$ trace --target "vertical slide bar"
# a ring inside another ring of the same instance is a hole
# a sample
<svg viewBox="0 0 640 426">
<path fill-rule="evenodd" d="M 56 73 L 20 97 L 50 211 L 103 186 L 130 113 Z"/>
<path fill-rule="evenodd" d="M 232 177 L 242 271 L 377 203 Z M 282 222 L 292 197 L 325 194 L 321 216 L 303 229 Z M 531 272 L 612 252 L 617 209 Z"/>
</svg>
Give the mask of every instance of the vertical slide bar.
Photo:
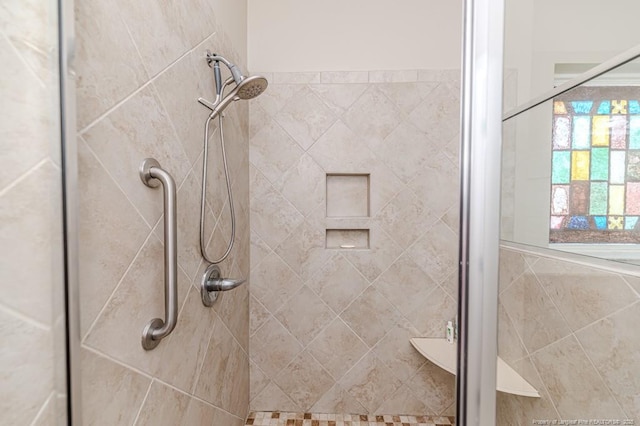
<svg viewBox="0 0 640 426">
<path fill-rule="evenodd" d="M 459 293 L 459 328 L 457 387 L 457 425 L 496 425 L 497 306 L 498 296 L 498 268 L 500 220 L 500 186 L 501 154 L 504 0 L 466 0 L 464 10 L 464 34 L 462 83 L 461 152 L 461 179 Z"/>
</svg>

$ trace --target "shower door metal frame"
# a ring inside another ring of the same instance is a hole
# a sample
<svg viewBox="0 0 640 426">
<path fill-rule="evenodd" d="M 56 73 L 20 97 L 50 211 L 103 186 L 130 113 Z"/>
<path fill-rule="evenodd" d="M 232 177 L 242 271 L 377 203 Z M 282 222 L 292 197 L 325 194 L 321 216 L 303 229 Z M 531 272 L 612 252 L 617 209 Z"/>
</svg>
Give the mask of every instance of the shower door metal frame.
<svg viewBox="0 0 640 426">
<path fill-rule="evenodd" d="M 461 141 L 460 168 L 461 172 L 459 268 L 459 335 L 457 361 L 457 399 L 456 420 L 458 425 L 496 425 L 496 383 L 499 235 L 500 227 L 500 188 L 502 121 L 502 94 L 504 19 L 504 0 L 466 0 L 464 6 L 464 27 L 461 98 Z"/>
<path fill-rule="evenodd" d="M 78 169 L 76 127 L 76 73 L 74 69 L 75 46 L 76 42 L 74 22 L 74 0 L 57 0 L 58 10 L 60 100 L 60 131 L 62 155 L 63 227 L 64 232 L 63 245 L 64 256 L 66 317 L 67 420 L 69 425 L 82 425 L 81 360 L 80 309 L 79 297 L 78 218 L 79 207 L 78 200 Z"/>
</svg>

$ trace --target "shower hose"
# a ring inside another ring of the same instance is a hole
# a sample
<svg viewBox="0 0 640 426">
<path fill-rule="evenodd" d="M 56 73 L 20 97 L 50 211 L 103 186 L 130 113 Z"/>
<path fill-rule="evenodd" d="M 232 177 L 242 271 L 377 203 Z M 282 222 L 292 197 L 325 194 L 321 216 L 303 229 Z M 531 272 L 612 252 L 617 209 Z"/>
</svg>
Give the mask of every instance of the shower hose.
<svg viewBox="0 0 640 426">
<path fill-rule="evenodd" d="M 212 260 L 207 254 L 206 250 L 205 231 L 206 196 L 207 186 L 208 154 L 209 128 L 210 123 L 216 114 L 210 114 L 205 124 L 204 141 L 203 168 L 202 175 L 201 212 L 200 213 L 200 249 L 204 260 L 212 264 L 219 264 L 227 258 L 231 251 L 234 245 L 236 224 L 232 191 L 226 156 L 223 126 L 223 113 L 218 114 L 221 149 L 225 176 L 231 220 L 231 236 L 225 252 L 219 259 Z"/>
</svg>

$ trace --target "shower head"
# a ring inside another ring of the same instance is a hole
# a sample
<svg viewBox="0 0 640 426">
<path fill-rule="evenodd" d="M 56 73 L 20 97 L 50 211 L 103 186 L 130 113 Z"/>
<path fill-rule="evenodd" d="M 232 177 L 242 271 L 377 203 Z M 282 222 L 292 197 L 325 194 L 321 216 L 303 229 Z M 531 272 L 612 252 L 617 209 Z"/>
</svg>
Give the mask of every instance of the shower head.
<svg viewBox="0 0 640 426">
<path fill-rule="evenodd" d="M 207 62 L 214 70 L 214 75 L 216 87 L 216 100 L 212 103 L 200 97 L 199 102 L 211 110 L 214 116 L 221 113 L 228 105 L 237 100 L 247 100 L 255 98 L 265 91 L 268 85 L 268 81 L 263 76 L 253 76 L 245 77 L 237 66 L 222 56 L 207 51 Z M 220 61 L 226 65 L 232 76 L 226 80 L 223 85 L 219 66 Z M 235 86 L 225 97 L 223 94 L 225 88 L 235 82 Z"/>
<path fill-rule="evenodd" d="M 243 100 L 247 100 L 252 99 L 258 96 L 263 93 L 266 89 L 268 85 L 268 81 L 264 77 L 260 76 L 251 76 L 249 77 L 243 78 L 234 91 L 237 91 L 236 96 Z"/>
</svg>

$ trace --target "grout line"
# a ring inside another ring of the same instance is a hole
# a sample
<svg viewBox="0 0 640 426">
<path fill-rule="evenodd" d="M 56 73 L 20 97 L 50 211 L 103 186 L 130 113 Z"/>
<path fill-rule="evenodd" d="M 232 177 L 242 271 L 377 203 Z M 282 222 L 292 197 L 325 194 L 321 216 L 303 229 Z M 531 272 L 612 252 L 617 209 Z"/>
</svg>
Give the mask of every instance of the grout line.
<svg viewBox="0 0 640 426">
<path fill-rule="evenodd" d="M 3 312 L 36 328 L 40 329 L 40 330 L 49 332 L 52 331 L 52 326 L 46 324 L 34 319 L 23 313 L 11 307 L 4 304 L 3 301 L 0 301 L 0 312 Z"/>
<path fill-rule="evenodd" d="M 49 157 L 46 156 L 38 162 L 10 183 L 0 191 L 0 197 L 3 197 L 5 195 L 21 183 L 28 178 L 42 167 L 48 162 L 52 163 Z"/>
<path fill-rule="evenodd" d="M 137 425 L 137 423 L 150 393 L 154 380 L 152 379 L 150 382 L 144 397 L 136 415 L 132 424 L 133 426 Z"/>
<path fill-rule="evenodd" d="M 92 353 L 97 356 L 104 358 L 109 361 L 122 367 L 146 378 L 150 380 L 154 379 L 153 375 L 142 370 L 134 366 L 125 363 L 112 356 L 84 343 L 82 345 L 82 349 Z"/>
<path fill-rule="evenodd" d="M 45 419 L 41 418 L 41 417 L 45 411 L 48 406 L 55 402 L 52 402 L 55 397 L 55 391 L 56 390 L 52 391 L 44 402 L 41 406 L 33 420 L 30 424 L 30 426 L 34 426 L 43 421 Z"/>
<path fill-rule="evenodd" d="M 114 111 L 152 84 L 161 76 L 165 73 L 177 63 L 203 45 L 208 39 L 216 34 L 215 32 L 208 36 L 194 47 L 185 52 L 176 59 L 170 63 L 162 70 L 154 76 L 149 77 L 149 73 L 144 65 L 145 61 L 141 57 L 136 44 L 132 37 L 132 42 L 137 51 L 146 73 L 149 79 L 139 87 L 119 101 L 118 101 L 83 128 L 78 131 L 78 134 L 83 135 L 86 133 L 99 122 L 109 115 Z M 130 36 L 131 37 L 128 26 L 125 22 L 125 25 Z"/>
<path fill-rule="evenodd" d="M 119 184 L 106 166 L 102 162 L 98 155 L 96 153 L 86 141 L 83 136 L 79 135 L 78 138 L 84 146 L 98 163 L 116 187 L 122 194 L 128 202 L 133 208 L 137 213 L 150 230 L 153 230 L 153 226 L 149 223 L 147 219 L 140 211 L 135 203 L 131 199 L 127 193 Z"/>
<path fill-rule="evenodd" d="M 29 63 L 24 57 L 20 51 L 6 34 L 5 32 L 0 30 L 0 34 L 5 40 L 13 52 L 18 58 L 22 65 L 27 68 L 30 74 L 37 80 L 41 87 L 46 89 L 47 85 L 36 72 Z M 56 68 L 58 59 L 57 57 L 53 59 L 56 61 Z M 45 52 L 50 55 L 54 52 Z M 51 61 L 51 57 L 47 58 Z M 55 93 L 55 97 L 59 94 Z"/>
<path fill-rule="evenodd" d="M 147 245 L 152 238 L 156 238 L 152 229 L 145 239 L 120 278 L 115 286 L 113 290 L 87 330 L 84 336 L 81 336 L 82 343 L 86 343 L 86 340 L 90 335 L 109 304 L 113 298 L 120 287 L 124 279 L 128 274 L 143 250 Z"/>
</svg>

